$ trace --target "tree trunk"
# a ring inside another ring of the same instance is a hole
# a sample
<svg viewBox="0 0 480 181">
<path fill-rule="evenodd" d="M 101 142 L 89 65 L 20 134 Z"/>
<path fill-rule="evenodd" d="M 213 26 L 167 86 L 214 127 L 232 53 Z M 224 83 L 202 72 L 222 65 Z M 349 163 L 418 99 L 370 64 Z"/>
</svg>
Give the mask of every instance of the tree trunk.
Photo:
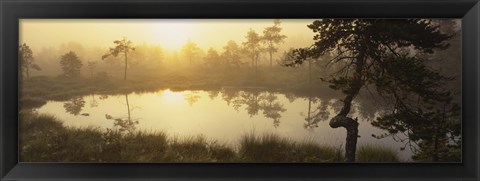
<svg viewBox="0 0 480 181">
<path fill-rule="evenodd" d="M 347 134 L 345 148 L 345 162 L 355 162 L 356 147 L 358 136 L 358 126 L 359 124 L 357 118 L 353 119 L 347 116 L 351 109 L 351 105 L 354 98 L 359 92 L 363 85 L 362 76 L 362 72 L 364 68 L 365 60 L 365 46 L 362 46 L 357 57 L 355 72 L 353 76 L 353 80 L 350 86 L 347 90 L 345 99 L 343 101 L 344 104 L 341 110 L 335 117 L 330 120 L 329 125 L 333 128 L 343 127 L 347 130 Z"/>
<path fill-rule="evenodd" d="M 128 94 L 125 94 L 127 109 L 128 115 L 128 119 L 129 123 L 131 120 L 131 116 L 130 109 L 129 105 Z"/>
<path fill-rule="evenodd" d="M 309 100 L 308 109 L 307 119 L 310 124 L 311 119 L 310 121 L 311 115 L 311 106 L 312 98 L 310 97 L 307 99 Z"/>
<path fill-rule="evenodd" d="M 27 65 L 26 70 L 27 79 L 29 79 L 29 69 Z"/>
<path fill-rule="evenodd" d="M 125 64 L 124 77 L 124 81 L 126 81 L 127 73 L 127 54 L 129 53 L 125 52 Z"/>
<path fill-rule="evenodd" d="M 347 134 L 345 148 L 345 161 L 348 162 L 354 162 L 355 160 L 356 147 L 358 135 L 358 121 L 353 119 L 346 116 L 350 110 L 352 98 L 350 95 L 345 98 L 344 102 L 344 106 L 339 114 L 330 120 L 329 125 L 333 128 L 343 127 L 347 130 Z"/>
<path fill-rule="evenodd" d="M 270 52 L 269 56 L 270 54 L 270 67 L 272 67 L 272 52 Z"/>
<path fill-rule="evenodd" d="M 308 72 L 309 76 L 308 79 L 308 83 L 311 84 L 311 60 L 309 60 L 308 63 L 308 67 L 309 71 Z"/>
<path fill-rule="evenodd" d="M 255 75 L 257 75 L 258 69 L 258 60 L 255 60 Z"/>
</svg>

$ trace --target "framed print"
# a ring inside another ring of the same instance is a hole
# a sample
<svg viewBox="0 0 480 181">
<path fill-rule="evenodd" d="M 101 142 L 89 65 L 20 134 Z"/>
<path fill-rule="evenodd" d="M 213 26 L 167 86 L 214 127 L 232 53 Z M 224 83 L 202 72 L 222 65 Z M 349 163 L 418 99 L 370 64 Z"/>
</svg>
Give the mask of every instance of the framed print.
<svg viewBox="0 0 480 181">
<path fill-rule="evenodd" d="M 1 2 L 1 87 L 0 102 L 1 156 L 1 180 L 122 180 L 208 179 L 227 180 L 301 180 L 305 179 L 320 180 L 478 180 L 478 123 L 479 17 L 480 6 L 477 0 L 453 1 L 327 1 L 163 1 L 6 1 Z"/>
</svg>

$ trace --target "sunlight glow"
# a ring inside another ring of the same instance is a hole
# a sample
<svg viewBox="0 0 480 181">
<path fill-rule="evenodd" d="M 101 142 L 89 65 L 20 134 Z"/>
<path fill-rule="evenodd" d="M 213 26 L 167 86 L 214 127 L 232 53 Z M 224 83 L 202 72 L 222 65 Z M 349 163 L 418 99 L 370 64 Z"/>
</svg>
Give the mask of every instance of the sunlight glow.
<svg viewBox="0 0 480 181">
<path fill-rule="evenodd" d="M 210 48 L 214 48 L 218 51 L 222 50 L 228 40 L 234 40 L 238 45 L 245 41 L 245 36 L 248 31 L 252 29 L 261 34 L 264 28 L 272 25 L 272 19 L 241 20 L 237 19 L 218 19 L 214 20 L 184 19 L 133 20 L 89 19 L 70 19 L 66 20 L 62 19 L 21 19 L 19 27 L 20 31 L 20 35 L 19 40 L 28 44 L 34 52 L 38 52 L 45 48 L 61 46 L 73 42 L 85 47 L 96 47 L 105 51 L 112 46 L 112 41 L 125 37 L 132 41 L 134 45 L 150 44 L 151 45 L 158 45 L 167 52 L 181 51 L 182 47 L 190 40 L 198 45 L 204 52 Z M 282 21 L 282 32 L 288 37 L 280 48 L 279 53 L 292 47 L 301 47 L 309 45 L 312 43 L 311 37 L 315 34 L 305 26 L 314 20 L 308 19 L 286 19 Z"/>
<path fill-rule="evenodd" d="M 175 50 L 179 50 L 187 41 L 193 37 L 196 29 L 194 25 L 190 23 L 182 22 L 161 22 L 150 25 L 152 26 L 153 33 L 158 34 L 153 40 L 163 45 L 166 49 Z"/>
<path fill-rule="evenodd" d="M 161 93 L 162 99 L 169 103 L 177 103 L 175 104 L 185 103 L 184 94 L 184 92 L 174 92 L 169 89 L 167 89 Z"/>
</svg>

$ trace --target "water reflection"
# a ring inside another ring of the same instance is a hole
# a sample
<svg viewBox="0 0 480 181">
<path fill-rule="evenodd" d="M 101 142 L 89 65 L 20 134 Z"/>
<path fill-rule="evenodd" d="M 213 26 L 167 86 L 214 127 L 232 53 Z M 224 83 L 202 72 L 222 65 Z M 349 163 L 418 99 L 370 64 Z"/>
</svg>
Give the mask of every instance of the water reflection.
<svg viewBox="0 0 480 181">
<path fill-rule="evenodd" d="M 71 114 L 75 116 L 79 115 L 82 110 L 82 109 L 85 105 L 85 101 L 84 101 L 83 97 L 75 97 L 77 98 L 73 98 L 64 103 L 63 106 L 66 112 Z"/>
<path fill-rule="evenodd" d="M 128 94 L 125 94 L 125 103 L 126 107 L 127 117 L 118 117 L 116 118 L 108 114 L 105 114 L 105 118 L 109 120 L 113 120 L 114 129 L 116 129 L 121 132 L 132 133 L 136 130 L 136 125 L 140 124 L 138 119 L 132 119 L 131 112 L 132 114 L 133 108 L 130 107 L 129 99 L 128 98 Z"/>
<path fill-rule="evenodd" d="M 214 100 L 219 95 L 220 91 L 214 90 L 212 91 L 208 91 L 208 93 L 210 100 Z"/>
<path fill-rule="evenodd" d="M 102 100 L 104 100 L 108 98 L 108 95 L 100 95 L 99 99 Z"/>
<path fill-rule="evenodd" d="M 306 129 L 312 130 L 319 127 L 319 123 L 328 119 L 332 112 L 338 112 L 342 106 L 341 101 L 328 97 L 319 97 L 313 96 L 303 97 L 299 97 L 294 94 L 278 94 L 273 92 L 252 89 L 247 91 L 243 90 L 237 90 L 233 88 L 225 88 L 220 90 L 214 90 L 205 92 L 212 101 L 218 98 L 226 102 L 228 106 L 239 112 L 242 107 L 250 117 L 257 116 L 260 112 L 266 118 L 271 119 L 274 127 L 280 126 L 282 115 L 287 110 L 278 97 L 278 95 L 283 95 L 288 102 L 292 103 L 299 99 L 305 100 L 307 110 L 300 113 L 304 120 L 303 126 Z M 97 95 L 93 94 L 88 97 L 81 97 L 73 98 L 62 104 L 66 112 L 75 116 L 79 115 L 89 116 L 89 112 L 80 114 L 85 105 L 84 98 L 90 99 L 89 103 L 91 108 L 95 108 L 99 107 L 99 101 L 106 100 L 110 97 L 107 95 Z M 114 125 L 123 131 L 130 131 L 135 130 L 135 125 L 138 124 L 138 119 L 132 119 L 131 115 L 134 108 L 129 101 L 128 94 L 125 94 L 125 99 L 124 103 L 126 107 L 126 117 L 113 116 L 107 113 L 105 117 L 110 120 L 114 120 Z M 363 119 L 369 120 L 374 119 L 378 110 L 378 106 L 365 106 L 362 104 L 372 104 L 366 100 L 363 102 L 354 102 L 351 114 L 356 114 Z M 177 94 L 182 97 L 185 102 L 190 106 L 192 106 L 199 101 L 202 97 L 201 91 L 187 91 L 177 93 L 173 92 L 168 94 Z"/>
<path fill-rule="evenodd" d="M 208 91 L 177 91 L 164 90 L 153 93 L 149 93 L 118 95 L 89 95 L 82 98 L 75 98 L 64 102 L 50 101 L 37 111 L 41 113 L 52 114 L 65 121 L 65 125 L 73 127 L 101 127 L 128 133 L 139 130 L 146 131 L 167 131 L 172 134 L 193 135 L 202 134 L 212 138 L 228 142 L 236 140 L 248 131 L 254 130 L 260 133 L 265 132 L 273 132 L 283 135 L 287 135 L 293 139 L 301 141 L 305 139 L 315 139 L 321 143 L 339 146 L 344 144 L 344 130 L 335 130 L 330 128 L 327 121 L 337 113 L 342 105 L 342 101 L 337 99 L 334 95 L 323 92 L 316 94 L 305 94 L 299 95 L 288 93 L 279 93 L 250 88 L 246 89 L 225 88 L 220 90 Z M 353 104 L 350 116 L 361 121 L 373 120 L 380 115 L 379 111 L 383 110 L 382 105 L 373 100 L 359 96 Z M 367 122 L 360 125 L 360 144 L 385 144 L 397 149 L 403 147 L 405 143 L 396 143 L 392 138 L 378 139 L 370 135 L 381 135 L 384 131 L 374 127 Z M 401 153 L 403 157 L 408 159 L 411 155 L 408 150 Z M 134 105 L 139 105 L 142 109 L 138 110 Z"/>
<path fill-rule="evenodd" d="M 192 92 L 185 94 L 184 97 L 187 102 L 190 105 L 188 106 L 193 106 L 193 104 L 197 102 L 201 98 L 200 94 L 199 96 L 197 91 L 192 91 Z"/>
<path fill-rule="evenodd" d="M 220 92 L 222 93 L 222 98 L 237 111 L 244 106 L 247 113 L 250 117 L 257 115 L 261 110 L 264 117 L 269 118 L 273 120 L 273 125 L 277 128 L 280 124 L 280 118 L 283 116 L 280 114 L 286 111 L 283 104 L 278 101 L 278 97 L 272 92 L 252 90 L 253 91 L 240 91 L 229 89 L 224 89 Z"/>
<path fill-rule="evenodd" d="M 267 93 L 263 95 L 262 96 L 262 101 L 260 104 L 261 108 L 263 109 L 263 113 L 265 117 L 273 119 L 273 123 L 275 127 L 278 127 L 280 123 L 280 118 L 282 117 L 280 113 L 282 113 L 286 111 L 286 110 L 283 105 L 278 101 L 278 97 L 272 93 Z"/>
<path fill-rule="evenodd" d="M 91 108 L 98 107 L 98 101 L 95 97 L 95 94 L 93 94 L 91 95 L 90 106 Z"/>
<path fill-rule="evenodd" d="M 300 114 L 305 117 L 305 119 L 304 128 L 309 129 L 313 129 L 318 127 L 318 123 L 321 121 L 327 120 L 329 116 L 329 114 L 327 111 L 327 104 L 321 104 L 316 108 L 312 109 L 312 103 L 315 104 L 320 101 L 319 99 L 312 97 L 308 97 L 308 109 L 306 115 L 302 112 Z"/>
</svg>

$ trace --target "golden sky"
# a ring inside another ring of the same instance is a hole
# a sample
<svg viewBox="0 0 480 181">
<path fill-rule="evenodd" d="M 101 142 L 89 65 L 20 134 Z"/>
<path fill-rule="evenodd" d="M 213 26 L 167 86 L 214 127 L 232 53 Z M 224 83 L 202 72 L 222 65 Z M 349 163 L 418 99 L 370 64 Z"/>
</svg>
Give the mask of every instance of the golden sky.
<svg viewBox="0 0 480 181">
<path fill-rule="evenodd" d="M 103 47 L 111 46 L 113 41 L 125 37 L 131 40 L 135 44 L 139 45 L 145 43 L 150 44 L 159 45 L 168 50 L 178 50 L 189 40 L 191 40 L 199 45 L 203 49 L 207 49 L 211 47 L 219 49 L 225 45 L 228 40 L 233 40 L 240 44 L 241 42 L 246 41 L 244 37 L 250 28 L 261 34 L 264 28 L 273 25 L 272 19 L 191 19 L 130 19 L 126 20 L 98 19 L 22 19 L 20 22 L 20 43 L 26 43 L 34 49 L 38 49 L 42 47 L 54 47 L 64 43 L 73 42 L 77 42 L 86 46 Z M 281 21 L 282 33 L 288 37 L 283 45 L 282 49 L 287 49 L 290 47 L 294 47 L 310 45 L 314 33 L 306 27 L 314 20 L 286 19 Z"/>
</svg>

